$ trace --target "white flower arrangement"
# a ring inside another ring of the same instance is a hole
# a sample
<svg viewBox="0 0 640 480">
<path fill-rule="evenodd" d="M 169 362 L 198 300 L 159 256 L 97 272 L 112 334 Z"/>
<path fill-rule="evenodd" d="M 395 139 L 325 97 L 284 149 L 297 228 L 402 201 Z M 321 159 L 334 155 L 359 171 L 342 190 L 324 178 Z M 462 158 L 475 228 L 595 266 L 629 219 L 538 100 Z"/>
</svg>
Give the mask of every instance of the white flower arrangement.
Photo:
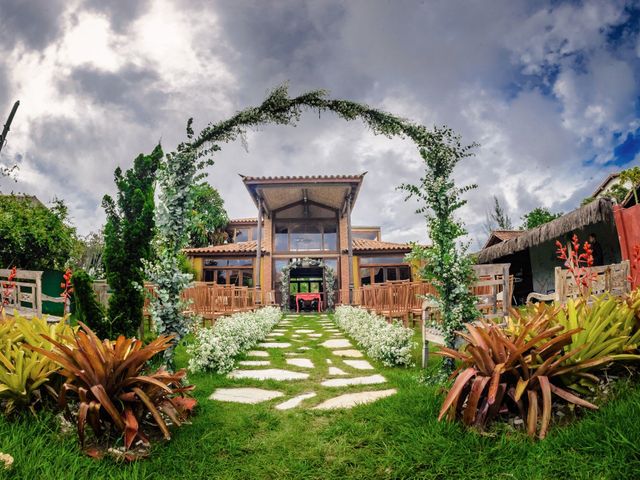
<svg viewBox="0 0 640 480">
<path fill-rule="evenodd" d="M 413 344 L 413 330 L 404 327 L 398 323 L 387 323 L 384 318 L 370 313 L 363 309 L 350 306 L 338 306 L 334 315 L 334 322 L 358 343 L 366 351 L 368 356 L 381 362 L 386 366 L 409 366 L 413 364 L 412 352 Z"/>
<path fill-rule="evenodd" d="M 232 369 L 237 356 L 253 347 L 264 338 L 279 321 L 281 317 L 281 310 L 275 307 L 266 307 L 254 312 L 243 312 L 219 319 L 213 327 L 200 329 L 196 333 L 195 342 L 187 347 L 190 358 L 188 366 L 191 372 L 210 371 L 221 373 L 226 373 Z"/>
</svg>

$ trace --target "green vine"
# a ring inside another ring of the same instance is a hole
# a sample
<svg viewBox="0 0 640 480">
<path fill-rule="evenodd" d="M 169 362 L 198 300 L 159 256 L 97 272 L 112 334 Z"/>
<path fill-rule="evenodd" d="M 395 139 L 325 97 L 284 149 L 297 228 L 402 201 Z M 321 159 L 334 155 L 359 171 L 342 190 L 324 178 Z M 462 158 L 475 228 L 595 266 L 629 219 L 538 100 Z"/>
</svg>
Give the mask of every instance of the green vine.
<svg viewBox="0 0 640 480">
<path fill-rule="evenodd" d="M 479 318 L 479 313 L 475 307 L 476 299 L 469 289 L 474 280 L 473 259 L 466 253 L 468 245 L 459 243 L 458 239 L 466 234 L 463 223 L 455 217 L 455 212 L 467 203 L 460 196 L 477 185 L 471 185 L 461 188 L 456 187 L 452 177 L 453 171 L 458 162 L 472 155 L 471 151 L 476 145 L 462 145 L 459 136 L 447 128 L 434 130 L 441 137 L 436 141 L 420 148 L 420 152 L 425 164 L 425 172 L 418 185 L 404 184 L 398 187 L 408 193 L 407 199 L 416 196 L 422 205 L 415 212 L 425 216 L 428 226 L 432 245 L 428 247 L 414 245 L 408 259 L 424 265 L 421 272 L 422 278 L 431 281 L 438 293 L 436 300 L 439 306 L 446 345 L 450 348 L 455 348 L 456 332 L 462 330 L 465 324 Z M 454 364 L 450 361 L 444 361 L 444 372 L 452 370 Z"/>
<path fill-rule="evenodd" d="M 239 137 L 244 138 L 247 129 L 265 124 L 295 125 L 304 110 L 313 110 L 319 113 L 330 111 L 347 121 L 360 119 L 376 134 L 391 138 L 395 136 L 411 139 L 418 147 L 429 150 L 442 142 L 441 130 L 430 131 L 424 126 L 415 124 L 407 120 L 356 102 L 326 98 L 328 94 L 322 90 L 312 91 L 293 98 L 289 97 L 287 85 L 281 85 L 273 90 L 261 105 L 240 111 L 227 120 L 208 124 L 198 135 L 194 135 L 191 118 L 187 124 L 187 141 L 179 145 L 176 152 L 167 156 L 160 172 L 167 172 L 159 184 L 159 202 L 156 214 L 159 237 L 157 244 L 157 261 L 148 268 L 158 286 L 158 295 L 153 308 L 155 321 L 162 333 L 174 333 L 179 340 L 186 330 L 186 320 L 181 313 L 179 289 L 188 281 L 180 271 L 177 257 L 188 241 L 188 221 L 185 213 L 190 207 L 188 185 L 193 182 L 197 170 L 213 163 L 211 155 L 221 150 L 221 144 L 233 141 Z M 170 348 L 167 353 L 170 364 L 173 352 Z M 182 177 L 172 172 L 184 172 Z"/>
</svg>

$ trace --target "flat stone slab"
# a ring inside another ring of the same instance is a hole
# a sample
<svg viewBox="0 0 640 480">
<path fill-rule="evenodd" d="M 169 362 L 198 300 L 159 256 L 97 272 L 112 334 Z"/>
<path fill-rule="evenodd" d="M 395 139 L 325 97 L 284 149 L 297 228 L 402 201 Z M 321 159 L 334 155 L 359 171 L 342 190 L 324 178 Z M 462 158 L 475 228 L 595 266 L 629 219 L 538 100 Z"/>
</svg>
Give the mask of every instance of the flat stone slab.
<svg viewBox="0 0 640 480">
<path fill-rule="evenodd" d="M 320 383 L 322 386 L 331 387 L 339 387 L 355 385 L 364 385 L 377 384 L 386 382 L 386 379 L 382 375 L 376 374 L 371 376 L 361 377 L 343 378 L 326 380 Z"/>
<path fill-rule="evenodd" d="M 282 369 L 260 369 L 258 370 L 235 370 L 228 374 L 229 378 L 243 379 L 270 380 L 277 380 L 281 381 L 290 380 L 298 380 L 307 379 L 310 375 L 307 373 L 296 372 Z"/>
<path fill-rule="evenodd" d="M 266 366 L 270 365 L 270 361 L 250 360 L 246 360 L 238 362 L 239 365 L 244 366 Z"/>
<path fill-rule="evenodd" d="M 313 363 L 310 359 L 302 358 L 296 358 L 292 359 L 287 359 L 286 362 L 287 364 L 304 368 L 314 368 L 314 364 Z"/>
<path fill-rule="evenodd" d="M 332 360 L 328 359 L 326 359 L 326 363 L 330 365 L 333 363 Z"/>
<path fill-rule="evenodd" d="M 305 346 L 301 347 L 299 347 L 298 350 L 307 351 L 305 350 L 309 350 L 312 348 Z"/>
<path fill-rule="evenodd" d="M 358 358 L 363 357 L 363 355 L 360 351 L 351 349 L 347 350 L 334 350 L 332 353 L 337 356 L 344 357 Z"/>
<path fill-rule="evenodd" d="M 272 399 L 284 396 L 284 393 L 277 391 L 254 388 L 222 388 L 215 390 L 209 399 L 212 400 L 250 404 L 255 404 L 271 400 Z"/>
<path fill-rule="evenodd" d="M 307 399 L 312 398 L 316 396 L 316 392 L 310 392 L 308 393 L 302 394 L 288 400 L 280 404 L 276 405 L 275 409 L 282 410 L 286 410 L 291 409 L 296 407 L 303 401 Z"/>
<path fill-rule="evenodd" d="M 330 368 L 329 366 L 329 375 L 333 376 L 342 375 L 348 375 L 348 373 L 337 367 L 335 367 L 331 366 Z"/>
<path fill-rule="evenodd" d="M 269 336 L 267 337 L 276 337 L 283 336 L 286 334 L 283 332 L 273 332 L 273 331 L 267 335 Z"/>
<path fill-rule="evenodd" d="M 327 329 L 324 331 L 328 332 L 333 333 L 340 333 L 340 331 L 335 329 Z"/>
<path fill-rule="evenodd" d="M 350 340 L 342 339 L 331 339 L 333 340 L 328 340 L 322 343 L 321 345 L 327 348 L 340 348 L 349 347 L 353 345 L 348 341 Z"/>
<path fill-rule="evenodd" d="M 294 331 L 296 332 L 294 333 L 314 333 L 315 331 L 316 330 L 306 329 L 299 329 Z"/>
<path fill-rule="evenodd" d="M 326 400 L 313 408 L 317 410 L 327 410 L 343 408 L 351 408 L 358 405 L 371 403 L 382 398 L 388 397 L 397 393 L 396 389 L 389 389 L 387 390 L 371 391 L 346 394 Z"/>
<path fill-rule="evenodd" d="M 264 348 L 286 348 L 291 347 L 291 343 L 281 342 L 262 342 L 264 343 L 259 343 L 258 346 Z"/>
<path fill-rule="evenodd" d="M 368 361 L 364 360 L 344 360 L 344 363 L 349 366 L 356 369 L 361 370 L 373 370 L 374 368 Z"/>
<path fill-rule="evenodd" d="M 275 329 L 271 331 L 274 332 L 283 332 L 283 333 L 287 331 L 284 329 Z"/>
<path fill-rule="evenodd" d="M 302 355 L 302 353 L 292 352 L 285 352 L 285 355 L 288 356 L 297 356 Z"/>
<path fill-rule="evenodd" d="M 247 352 L 247 356 L 260 357 L 269 357 L 269 353 L 265 351 L 254 350 Z"/>
<path fill-rule="evenodd" d="M 298 338 L 301 336 L 298 334 L 292 334 L 291 336 L 294 338 Z"/>
<path fill-rule="evenodd" d="M 316 333 L 318 334 L 308 334 L 309 337 L 315 338 L 319 338 L 323 336 L 321 333 Z"/>
</svg>

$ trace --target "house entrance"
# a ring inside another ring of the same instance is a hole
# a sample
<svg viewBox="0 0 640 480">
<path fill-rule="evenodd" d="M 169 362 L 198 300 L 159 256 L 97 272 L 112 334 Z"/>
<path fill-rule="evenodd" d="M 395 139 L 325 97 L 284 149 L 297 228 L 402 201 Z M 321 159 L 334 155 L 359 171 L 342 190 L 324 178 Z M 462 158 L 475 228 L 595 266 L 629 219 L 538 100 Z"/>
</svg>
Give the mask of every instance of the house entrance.
<svg viewBox="0 0 640 480">
<path fill-rule="evenodd" d="M 324 284 L 323 271 L 323 267 L 297 267 L 290 270 L 289 293 L 289 307 L 292 311 L 297 309 L 301 310 L 318 311 L 318 299 L 299 299 L 296 306 L 296 295 L 311 293 L 319 294 L 323 306 L 326 306 L 325 291 Z"/>
</svg>

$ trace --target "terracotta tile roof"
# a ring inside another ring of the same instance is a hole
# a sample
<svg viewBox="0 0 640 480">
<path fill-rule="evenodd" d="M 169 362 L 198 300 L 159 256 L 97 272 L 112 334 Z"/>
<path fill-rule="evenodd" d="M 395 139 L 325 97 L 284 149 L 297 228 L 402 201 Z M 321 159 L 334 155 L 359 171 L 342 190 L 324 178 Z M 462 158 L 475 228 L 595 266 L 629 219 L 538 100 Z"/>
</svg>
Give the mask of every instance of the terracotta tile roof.
<svg viewBox="0 0 640 480">
<path fill-rule="evenodd" d="M 188 254 L 209 254 L 254 253 L 256 252 L 257 241 L 247 241 L 245 242 L 229 243 L 220 245 L 196 248 L 190 248 L 184 249 L 184 252 Z M 264 242 L 262 246 L 262 251 L 265 252 Z"/>
<path fill-rule="evenodd" d="M 381 241 L 365 239 L 353 239 L 353 248 L 354 252 L 379 251 L 410 251 L 412 247 L 408 244 L 404 244 Z"/>
<path fill-rule="evenodd" d="M 254 218 L 238 218 L 230 219 L 228 223 L 233 224 L 255 223 L 257 223 L 257 217 L 252 217 Z"/>
<path fill-rule="evenodd" d="M 225 254 L 256 253 L 256 241 L 248 241 L 244 242 L 232 243 L 214 246 L 197 248 L 188 248 L 184 250 L 185 253 L 193 255 L 212 254 Z M 353 239 L 353 251 L 357 253 L 360 252 L 376 252 L 380 251 L 399 252 L 408 252 L 412 247 L 408 244 L 404 244 L 364 239 Z M 265 251 L 264 242 L 261 250 Z"/>
<path fill-rule="evenodd" d="M 244 181 L 293 181 L 306 180 L 304 181 L 313 180 L 361 180 L 367 172 L 357 175 L 322 175 L 300 176 L 267 176 L 259 177 L 240 175 Z"/>
</svg>

